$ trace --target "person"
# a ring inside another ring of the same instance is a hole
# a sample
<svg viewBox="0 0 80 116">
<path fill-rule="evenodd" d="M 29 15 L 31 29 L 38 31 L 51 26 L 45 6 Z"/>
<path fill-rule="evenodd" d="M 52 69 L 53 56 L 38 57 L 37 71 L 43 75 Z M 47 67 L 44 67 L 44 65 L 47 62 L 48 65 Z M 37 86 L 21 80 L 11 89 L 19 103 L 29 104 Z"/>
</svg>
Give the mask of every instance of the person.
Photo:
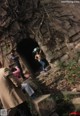
<svg viewBox="0 0 80 116">
<path fill-rule="evenodd" d="M 15 67 L 12 63 L 10 66 L 9 64 L 9 67 L 15 78 L 16 77 L 18 80 L 21 76 L 20 75 L 20 70 L 16 65 Z"/>
<path fill-rule="evenodd" d="M 34 91 L 26 81 L 25 81 L 21 83 L 21 89 L 24 91 L 22 92 L 26 91 L 24 92 L 28 93 L 29 96 L 32 97 L 34 96 Z M 20 77 L 20 71 L 18 67 L 13 65 L 12 63 L 10 66 L 9 64 L 9 67 L 15 78 L 16 77 L 18 80 Z"/>
<path fill-rule="evenodd" d="M 46 71 L 45 66 L 45 62 L 42 60 L 41 51 L 40 52 L 36 51 L 35 56 L 35 60 L 37 60 L 41 65 L 40 69 L 41 67 L 41 71 Z"/>
<path fill-rule="evenodd" d="M 20 69 L 16 66 L 14 64 L 10 64 L 12 65 L 9 65 L 9 67 L 14 76 L 18 79 L 21 78 L 20 71 Z M 28 79 L 30 76 L 30 74 L 27 70 L 27 74 L 25 74 L 25 78 Z"/>
<path fill-rule="evenodd" d="M 25 79 L 25 77 L 23 73 L 23 71 L 21 65 L 19 61 L 19 57 L 16 55 L 14 50 L 12 50 L 11 55 L 11 59 L 20 70 L 21 77 L 24 79 Z"/>
<path fill-rule="evenodd" d="M 26 98 L 20 88 L 20 84 L 16 78 L 15 78 L 9 69 L 10 68 L 0 67 L 0 102 L 2 106 L 1 107 L 5 109 L 7 109 L 8 113 L 8 115 L 6 116 L 32 116 L 29 108 L 26 101 Z M 14 111 L 15 111 L 15 113 L 11 113 Z"/>
</svg>

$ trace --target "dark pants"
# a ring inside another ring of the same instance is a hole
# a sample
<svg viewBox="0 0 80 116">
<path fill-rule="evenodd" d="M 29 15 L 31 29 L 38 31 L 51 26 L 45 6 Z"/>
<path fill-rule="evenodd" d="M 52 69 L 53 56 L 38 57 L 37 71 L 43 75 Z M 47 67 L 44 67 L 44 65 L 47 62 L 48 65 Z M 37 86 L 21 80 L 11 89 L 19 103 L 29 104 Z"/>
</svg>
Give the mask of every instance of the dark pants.
<svg viewBox="0 0 80 116">
<path fill-rule="evenodd" d="M 9 116 L 32 116 L 30 112 L 30 110 L 26 102 L 23 103 L 12 109 L 11 110 L 8 115 Z"/>
<path fill-rule="evenodd" d="M 41 65 L 40 69 L 41 67 L 41 71 L 44 71 L 45 67 L 45 65 L 44 61 L 40 60 L 39 62 Z"/>
</svg>

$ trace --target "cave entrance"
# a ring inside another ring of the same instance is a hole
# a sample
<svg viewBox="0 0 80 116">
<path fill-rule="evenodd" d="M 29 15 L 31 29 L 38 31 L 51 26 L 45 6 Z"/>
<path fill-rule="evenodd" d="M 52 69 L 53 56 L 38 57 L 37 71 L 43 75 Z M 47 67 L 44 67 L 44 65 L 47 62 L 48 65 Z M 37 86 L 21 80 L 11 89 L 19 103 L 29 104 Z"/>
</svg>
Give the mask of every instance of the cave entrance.
<svg viewBox="0 0 80 116">
<path fill-rule="evenodd" d="M 34 40 L 30 38 L 28 39 L 24 39 L 19 42 L 17 46 L 17 49 L 16 49 L 18 53 L 24 60 L 26 64 L 25 65 L 31 68 L 29 69 L 34 73 L 35 73 L 39 72 L 40 68 L 40 64 L 34 59 L 33 49 L 37 47 L 39 47 L 38 43 Z"/>
</svg>

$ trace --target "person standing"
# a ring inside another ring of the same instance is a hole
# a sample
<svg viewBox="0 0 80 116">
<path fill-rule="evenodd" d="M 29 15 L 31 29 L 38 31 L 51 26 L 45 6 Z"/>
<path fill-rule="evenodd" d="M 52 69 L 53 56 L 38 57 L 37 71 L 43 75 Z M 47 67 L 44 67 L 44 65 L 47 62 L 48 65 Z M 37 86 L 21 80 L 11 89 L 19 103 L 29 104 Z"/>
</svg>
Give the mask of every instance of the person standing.
<svg viewBox="0 0 80 116">
<path fill-rule="evenodd" d="M 30 112 L 30 110 L 27 104 L 26 99 L 26 98 L 20 88 L 20 83 L 18 81 L 13 75 L 8 68 L 0 67 L 0 102 L 2 105 L 1 107 L 5 109 L 7 109 L 8 113 L 8 115 L 6 116 L 32 116 Z M 15 111 L 15 113 L 11 113 L 14 111 Z"/>
<path fill-rule="evenodd" d="M 46 71 L 45 66 L 45 62 L 42 60 L 41 51 L 39 52 L 36 51 L 35 56 L 35 60 L 37 60 L 41 65 L 40 69 L 41 67 L 41 71 Z"/>
<path fill-rule="evenodd" d="M 25 77 L 23 73 L 23 71 L 21 65 L 19 61 L 19 57 L 16 55 L 14 50 L 12 50 L 11 55 L 11 59 L 20 70 L 21 77 L 24 79 L 25 79 Z"/>
</svg>

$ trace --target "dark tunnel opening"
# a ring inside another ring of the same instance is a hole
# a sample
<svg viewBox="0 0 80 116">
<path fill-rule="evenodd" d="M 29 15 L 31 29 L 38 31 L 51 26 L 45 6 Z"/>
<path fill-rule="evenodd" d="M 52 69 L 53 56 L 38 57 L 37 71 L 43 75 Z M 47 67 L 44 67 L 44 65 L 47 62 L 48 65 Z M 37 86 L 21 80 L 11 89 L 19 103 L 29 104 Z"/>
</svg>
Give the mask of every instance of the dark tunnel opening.
<svg viewBox="0 0 80 116">
<path fill-rule="evenodd" d="M 34 58 L 33 49 L 37 47 L 39 47 L 38 43 L 30 38 L 29 39 L 25 39 L 19 42 L 17 46 L 17 49 L 16 49 L 19 54 L 19 55 L 23 57 L 26 63 L 26 66 L 28 61 L 28 64 L 32 71 L 35 73 L 38 71 L 39 71 L 40 67 L 40 65 Z"/>
</svg>

